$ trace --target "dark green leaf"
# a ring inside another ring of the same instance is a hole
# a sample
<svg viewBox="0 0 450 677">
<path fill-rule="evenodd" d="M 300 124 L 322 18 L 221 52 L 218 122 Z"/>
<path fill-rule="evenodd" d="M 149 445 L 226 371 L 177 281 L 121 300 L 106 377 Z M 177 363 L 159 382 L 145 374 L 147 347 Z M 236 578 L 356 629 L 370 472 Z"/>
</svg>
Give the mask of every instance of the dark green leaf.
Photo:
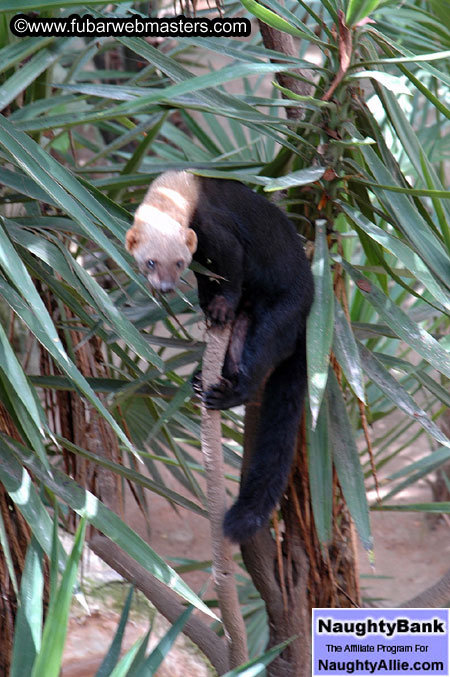
<svg viewBox="0 0 450 677">
<path fill-rule="evenodd" d="M 309 397 L 313 428 L 316 423 L 327 382 L 329 357 L 333 338 L 334 308 L 334 298 L 326 234 L 326 221 L 316 221 L 316 234 L 314 256 L 311 268 L 313 273 L 315 289 L 314 301 L 307 322 L 307 361 Z"/>
<path fill-rule="evenodd" d="M 362 365 L 368 376 L 395 405 L 420 425 L 440 443 L 446 446 L 450 446 L 450 441 L 429 417 L 423 409 L 417 405 L 413 399 L 409 394 L 391 375 L 373 354 L 363 345 L 359 344 Z"/>
<path fill-rule="evenodd" d="M 310 411 L 307 412 L 307 419 L 308 423 L 307 430 L 308 457 L 309 477 L 312 507 L 317 534 L 322 545 L 326 546 L 330 541 L 332 534 L 333 483 L 332 461 L 328 435 L 328 410 L 327 401 L 323 400 L 315 429 L 312 428 Z"/>
<path fill-rule="evenodd" d="M 44 588 L 43 551 L 33 535 L 27 550 L 21 581 L 19 602 L 14 629 L 14 639 L 10 677 L 23 677 L 31 674 L 35 659 L 40 650 L 43 614 L 43 592 Z"/>
<path fill-rule="evenodd" d="M 358 348 L 354 335 L 343 310 L 337 299 L 335 299 L 334 332 L 333 350 L 335 355 L 343 370 L 349 384 L 355 394 L 362 402 L 366 403 L 363 377 Z"/>
<path fill-rule="evenodd" d="M 96 674 L 96 677 L 109 677 L 119 658 L 124 634 L 130 610 L 133 593 L 133 587 L 131 586 L 124 606 L 121 615 L 117 629 L 108 652 L 104 658 L 101 665 Z"/>
<path fill-rule="evenodd" d="M 328 406 L 330 438 L 334 462 L 344 497 L 364 547 L 368 550 L 372 550 L 372 540 L 369 517 L 369 513 L 364 483 L 364 478 L 360 463 L 358 451 L 355 444 L 354 433 L 351 427 L 346 408 L 334 371 L 330 368 L 328 380 Z"/>
<path fill-rule="evenodd" d="M 365 296 L 377 311 L 385 323 L 401 338 L 429 363 L 446 376 L 450 377 L 450 364 L 449 355 L 433 337 L 415 322 L 371 281 L 347 262 L 343 261 L 344 268 L 350 274 L 361 293 Z"/>
</svg>

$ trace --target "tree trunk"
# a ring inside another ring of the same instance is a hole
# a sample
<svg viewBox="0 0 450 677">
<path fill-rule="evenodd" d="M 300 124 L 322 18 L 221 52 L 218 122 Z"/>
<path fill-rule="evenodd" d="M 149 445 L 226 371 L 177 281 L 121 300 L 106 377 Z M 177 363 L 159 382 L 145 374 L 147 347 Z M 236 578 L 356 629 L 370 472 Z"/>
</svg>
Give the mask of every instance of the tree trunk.
<svg viewBox="0 0 450 677">
<path fill-rule="evenodd" d="M 6 561 L 4 549 L 0 547 L 0 675 L 8 675 L 10 670 L 14 633 L 14 626 L 17 609 L 17 598 Z M 10 498 L 4 486 L 0 483 L 0 511 L 6 534 L 6 540 L 9 545 L 15 577 L 19 586 L 24 565 L 27 548 L 30 540 L 30 530 L 22 515 L 15 504 Z M 0 401 L 0 431 L 17 440 L 22 441 L 12 420 L 4 406 Z"/>
<path fill-rule="evenodd" d="M 266 527 L 241 548 L 245 565 L 266 606 L 269 625 L 269 648 L 291 637 L 296 637 L 267 668 L 268 677 L 311 677 L 311 609 L 315 607 L 348 607 L 360 605 L 360 596 L 354 530 L 337 482 L 334 482 L 334 528 L 332 541 L 328 549 L 322 551 L 316 535 L 310 499 L 305 433 L 304 426 L 300 426 L 297 444 L 297 454 L 288 489 L 280 507 L 285 527 L 283 535 L 272 536 L 270 529 Z M 243 470 L 244 476 L 248 467 L 259 418 L 259 399 L 246 407 Z"/>
</svg>

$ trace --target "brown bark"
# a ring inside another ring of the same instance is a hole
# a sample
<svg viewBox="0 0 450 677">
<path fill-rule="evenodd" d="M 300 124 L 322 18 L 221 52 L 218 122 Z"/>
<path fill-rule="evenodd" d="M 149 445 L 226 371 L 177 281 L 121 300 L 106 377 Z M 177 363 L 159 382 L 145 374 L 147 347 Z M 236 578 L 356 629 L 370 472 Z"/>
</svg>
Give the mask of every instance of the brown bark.
<svg viewBox="0 0 450 677">
<path fill-rule="evenodd" d="M 117 438 L 109 426 L 97 411 L 76 392 L 62 391 L 53 392 L 45 388 L 44 393 L 46 412 L 54 430 L 61 431 L 62 436 L 77 445 L 116 463 L 121 463 L 121 456 Z M 110 471 L 64 449 L 64 462 L 66 472 L 85 488 L 91 491 L 109 508 L 123 515 L 123 503 L 121 479 Z M 72 346 L 78 346 L 75 356 L 76 365 L 85 378 L 107 378 L 109 374 L 104 357 L 101 340 L 95 335 L 83 344 L 84 334 L 75 330 L 70 330 Z M 40 360 L 40 370 L 42 375 L 60 373 L 46 351 L 42 350 Z M 58 307 L 53 307 L 52 295 L 44 292 L 48 309 L 57 324 L 60 311 Z M 69 527 L 75 528 L 76 516 L 72 513 L 69 518 Z M 65 308 L 66 319 L 75 319 L 69 308 Z M 66 336 L 61 331 L 61 340 L 66 343 Z M 104 399 L 103 395 L 99 394 L 100 399 Z"/>
<path fill-rule="evenodd" d="M 298 50 L 293 36 L 279 31 L 269 26 L 261 21 L 259 21 L 259 26 L 263 40 L 264 46 L 268 49 L 274 50 L 289 56 L 298 57 Z M 310 83 L 298 79 L 287 73 L 280 72 L 276 74 L 276 78 L 280 86 L 284 87 L 299 95 L 306 96 L 311 94 L 313 87 Z M 302 107 L 286 107 L 286 113 L 287 117 L 292 120 L 301 119 L 303 115 Z M 301 69 L 289 69 L 293 72 L 304 78 L 311 80 L 312 75 L 309 71 Z M 270 59 L 275 63 L 278 59 Z"/>
<path fill-rule="evenodd" d="M 4 550 L 0 547 L 0 675 L 9 675 L 14 635 L 14 626 L 17 609 L 17 598 L 8 568 Z M 10 551 L 16 580 L 19 586 L 24 565 L 27 548 L 30 540 L 30 529 L 16 505 L 10 498 L 4 486 L 0 483 L 0 504 L 1 518 L 3 522 Z M 4 405 L 0 402 L 0 431 L 17 440 L 21 440 L 14 423 Z"/>
</svg>

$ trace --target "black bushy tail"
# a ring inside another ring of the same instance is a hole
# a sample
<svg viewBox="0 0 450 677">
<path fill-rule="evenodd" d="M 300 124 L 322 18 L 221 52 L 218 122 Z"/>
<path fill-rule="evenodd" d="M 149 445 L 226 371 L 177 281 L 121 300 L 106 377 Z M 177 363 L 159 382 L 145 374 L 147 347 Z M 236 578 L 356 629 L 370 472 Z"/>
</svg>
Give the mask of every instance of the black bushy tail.
<svg viewBox="0 0 450 677">
<path fill-rule="evenodd" d="M 238 499 L 225 515 L 223 528 L 226 536 L 233 542 L 243 543 L 253 536 L 269 519 L 286 487 L 293 458 L 295 444 L 306 386 L 306 368 L 305 337 L 303 336 L 294 353 L 277 367 L 267 381 L 264 392 L 257 435 L 248 472 L 242 480 Z"/>
</svg>

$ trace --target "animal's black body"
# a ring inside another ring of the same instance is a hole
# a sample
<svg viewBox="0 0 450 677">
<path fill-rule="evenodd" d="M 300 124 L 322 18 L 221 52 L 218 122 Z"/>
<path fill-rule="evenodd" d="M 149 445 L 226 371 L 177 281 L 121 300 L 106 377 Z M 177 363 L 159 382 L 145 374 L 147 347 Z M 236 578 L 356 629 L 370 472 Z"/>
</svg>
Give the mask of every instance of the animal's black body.
<svg viewBox="0 0 450 677">
<path fill-rule="evenodd" d="M 285 214 L 263 197 L 238 182 L 200 178 L 200 196 L 190 226 L 197 233 L 198 245 L 193 259 L 226 279 L 221 282 L 196 273 L 201 308 L 212 323 L 233 322 L 232 334 L 222 373 L 222 381 L 203 394 L 206 406 L 215 409 L 224 409 L 245 403 L 252 399 L 269 373 L 264 389 L 259 427 L 248 472 L 242 479 L 238 500 L 225 515 L 224 532 L 234 542 L 245 542 L 268 521 L 287 484 L 306 385 L 306 360 L 305 339 L 306 321 L 313 298 L 313 284 L 311 272 L 296 230 Z"/>
<path fill-rule="evenodd" d="M 166 172 L 153 182 L 135 216 L 134 226 L 127 232 L 127 248 L 135 257 L 152 286 L 164 292 L 174 288 L 182 271 L 193 258 L 223 280 L 196 273 L 200 305 L 208 321 L 220 325 L 232 323 L 231 337 L 223 367 L 221 381 L 201 394 L 206 406 L 215 409 L 225 409 L 251 401 L 265 380 L 259 426 L 248 471 L 242 478 L 238 499 L 225 516 L 224 533 L 234 542 L 245 542 L 268 521 L 287 484 L 306 385 L 305 328 L 313 297 L 312 275 L 296 230 L 285 214 L 267 200 L 239 182 L 200 177 L 184 172 Z"/>
</svg>

